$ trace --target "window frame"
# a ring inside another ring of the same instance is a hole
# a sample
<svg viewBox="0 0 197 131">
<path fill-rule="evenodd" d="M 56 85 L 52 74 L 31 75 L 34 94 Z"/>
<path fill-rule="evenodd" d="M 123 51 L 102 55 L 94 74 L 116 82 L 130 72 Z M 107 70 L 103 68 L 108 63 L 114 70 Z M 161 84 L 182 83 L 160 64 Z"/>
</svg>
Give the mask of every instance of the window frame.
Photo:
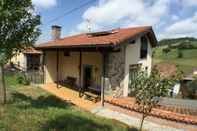
<svg viewBox="0 0 197 131">
<path fill-rule="evenodd" d="M 140 40 L 141 41 L 140 52 L 140 59 L 146 59 L 148 55 L 148 40 L 146 36 L 142 36 Z"/>
</svg>

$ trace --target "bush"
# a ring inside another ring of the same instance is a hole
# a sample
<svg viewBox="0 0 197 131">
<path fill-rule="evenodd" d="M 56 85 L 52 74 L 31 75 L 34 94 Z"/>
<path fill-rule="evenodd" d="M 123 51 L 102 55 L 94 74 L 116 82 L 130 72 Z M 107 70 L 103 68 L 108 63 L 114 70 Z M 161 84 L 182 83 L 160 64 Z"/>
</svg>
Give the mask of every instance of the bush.
<svg viewBox="0 0 197 131">
<path fill-rule="evenodd" d="M 30 84 L 30 82 L 24 75 L 20 75 L 17 77 L 17 81 L 19 84 L 28 85 Z"/>
<path fill-rule="evenodd" d="M 178 48 L 178 53 L 177 58 L 183 58 L 183 54 L 181 50 L 179 49 Z"/>
<path fill-rule="evenodd" d="M 187 84 L 188 94 L 188 98 L 193 99 L 195 99 L 197 96 L 196 97 L 197 85 L 197 79 L 193 81 L 192 81 Z"/>
<path fill-rule="evenodd" d="M 162 52 L 166 54 L 170 52 L 171 51 L 170 48 L 167 47 L 167 48 L 162 49 Z"/>
</svg>

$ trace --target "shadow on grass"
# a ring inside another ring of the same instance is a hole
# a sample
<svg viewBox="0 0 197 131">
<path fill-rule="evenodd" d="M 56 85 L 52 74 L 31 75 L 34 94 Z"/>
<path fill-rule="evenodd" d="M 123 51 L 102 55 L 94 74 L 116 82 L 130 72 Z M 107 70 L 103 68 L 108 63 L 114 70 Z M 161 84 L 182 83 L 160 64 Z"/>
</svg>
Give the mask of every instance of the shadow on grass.
<svg viewBox="0 0 197 131">
<path fill-rule="evenodd" d="M 37 98 L 35 98 L 35 99 L 30 96 L 25 96 L 27 95 L 17 92 L 11 94 L 13 98 L 13 100 L 9 103 L 14 104 L 12 103 L 18 104 L 18 107 L 23 108 L 46 108 L 51 107 L 62 108 L 66 109 L 65 108 L 72 105 L 71 103 L 68 103 L 68 101 L 63 101 L 56 97 L 51 95 L 49 96 L 40 96 Z M 23 104 L 20 104 L 21 103 Z M 25 103 L 27 104 L 24 104 Z"/>
<path fill-rule="evenodd" d="M 118 127 L 118 125 L 114 125 L 114 123 L 103 123 L 102 120 L 98 122 L 82 116 L 75 114 L 77 115 L 69 114 L 65 114 L 62 116 L 58 117 L 55 119 L 51 120 L 47 122 L 46 123 L 42 128 L 43 131 L 47 131 L 51 130 L 58 131 L 64 130 L 69 131 L 121 131 L 119 130 L 126 131 L 137 131 L 137 129 L 135 128 L 130 128 L 125 126 L 121 128 L 122 127 Z"/>
</svg>

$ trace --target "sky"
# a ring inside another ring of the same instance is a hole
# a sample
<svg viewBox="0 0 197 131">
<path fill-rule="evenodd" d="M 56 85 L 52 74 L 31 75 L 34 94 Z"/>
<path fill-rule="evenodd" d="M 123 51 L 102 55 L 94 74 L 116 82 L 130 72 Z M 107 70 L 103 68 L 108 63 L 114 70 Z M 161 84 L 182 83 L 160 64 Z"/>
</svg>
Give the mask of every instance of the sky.
<svg viewBox="0 0 197 131">
<path fill-rule="evenodd" d="M 51 25 L 58 25 L 62 27 L 62 32 L 61 37 L 82 33 L 89 32 L 88 28 L 90 28 L 92 32 L 97 31 L 114 29 L 115 28 L 123 28 L 141 26 L 152 26 L 158 40 L 166 38 L 189 37 L 197 37 L 197 0 L 32 0 L 35 10 L 37 14 L 41 15 L 41 23 L 40 28 L 42 33 L 37 42 L 38 43 L 45 42 L 51 40 Z M 74 11 L 67 15 L 63 15 L 67 12 L 89 1 L 89 3 L 79 9 Z"/>
</svg>

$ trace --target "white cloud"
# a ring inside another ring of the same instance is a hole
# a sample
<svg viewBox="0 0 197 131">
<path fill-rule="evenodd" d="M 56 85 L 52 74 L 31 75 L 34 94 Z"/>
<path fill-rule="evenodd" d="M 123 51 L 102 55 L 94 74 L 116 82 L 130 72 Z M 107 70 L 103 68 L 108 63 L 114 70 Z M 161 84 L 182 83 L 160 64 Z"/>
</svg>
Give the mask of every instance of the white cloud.
<svg viewBox="0 0 197 131">
<path fill-rule="evenodd" d="M 84 31 L 82 32 L 87 31 L 87 24 L 86 20 L 89 19 L 91 20 L 91 24 L 92 30 L 107 29 L 105 28 L 113 27 L 113 25 L 117 25 L 121 27 L 135 26 L 138 25 L 159 25 L 160 20 L 168 14 L 170 0 L 156 0 L 158 1 L 152 0 L 153 1 L 149 0 L 150 1 L 144 0 L 100 0 L 98 5 L 88 8 L 84 13 L 82 17 L 83 21 L 78 25 L 76 30 L 80 31 L 78 32 Z"/>
<path fill-rule="evenodd" d="M 183 37 L 187 36 L 196 37 L 197 35 L 197 29 L 196 31 L 197 25 L 197 11 L 193 16 L 186 19 L 180 20 L 174 23 L 165 29 L 163 34 L 161 34 L 161 37 Z"/>
<path fill-rule="evenodd" d="M 57 1 L 55 0 L 32 0 L 32 3 L 37 7 L 45 8 L 49 8 L 57 5 Z"/>
<path fill-rule="evenodd" d="M 193 6 L 197 6 L 197 0 L 181 0 L 181 4 L 184 6 L 188 6 L 189 7 Z"/>
<path fill-rule="evenodd" d="M 190 11 L 197 6 L 197 0 L 99 0 L 98 4 L 90 7 L 83 13 L 82 17 L 82 21 L 77 25 L 75 29 L 71 31 L 72 33 L 87 32 L 88 30 L 88 26 L 86 20 L 88 19 L 91 21 L 90 24 L 92 31 L 107 30 L 116 27 L 129 27 L 134 26 L 149 25 L 153 26 L 157 33 L 158 39 L 169 37 L 195 36 L 197 36 L 196 28 L 197 26 L 197 13 L 191 17 L 191 14 L 187 14 L 189 9 Z M 180 7 L 184 7 L 182 14 L 175 11 Z M 188 19 L 182 19 L 187 18 Z"/>
<path fill-rule="evenodd" d="M 172 20 L 175 21 L 179 20 L 179 16 L 176 15 L 172 15 Z"/>
</svg>

